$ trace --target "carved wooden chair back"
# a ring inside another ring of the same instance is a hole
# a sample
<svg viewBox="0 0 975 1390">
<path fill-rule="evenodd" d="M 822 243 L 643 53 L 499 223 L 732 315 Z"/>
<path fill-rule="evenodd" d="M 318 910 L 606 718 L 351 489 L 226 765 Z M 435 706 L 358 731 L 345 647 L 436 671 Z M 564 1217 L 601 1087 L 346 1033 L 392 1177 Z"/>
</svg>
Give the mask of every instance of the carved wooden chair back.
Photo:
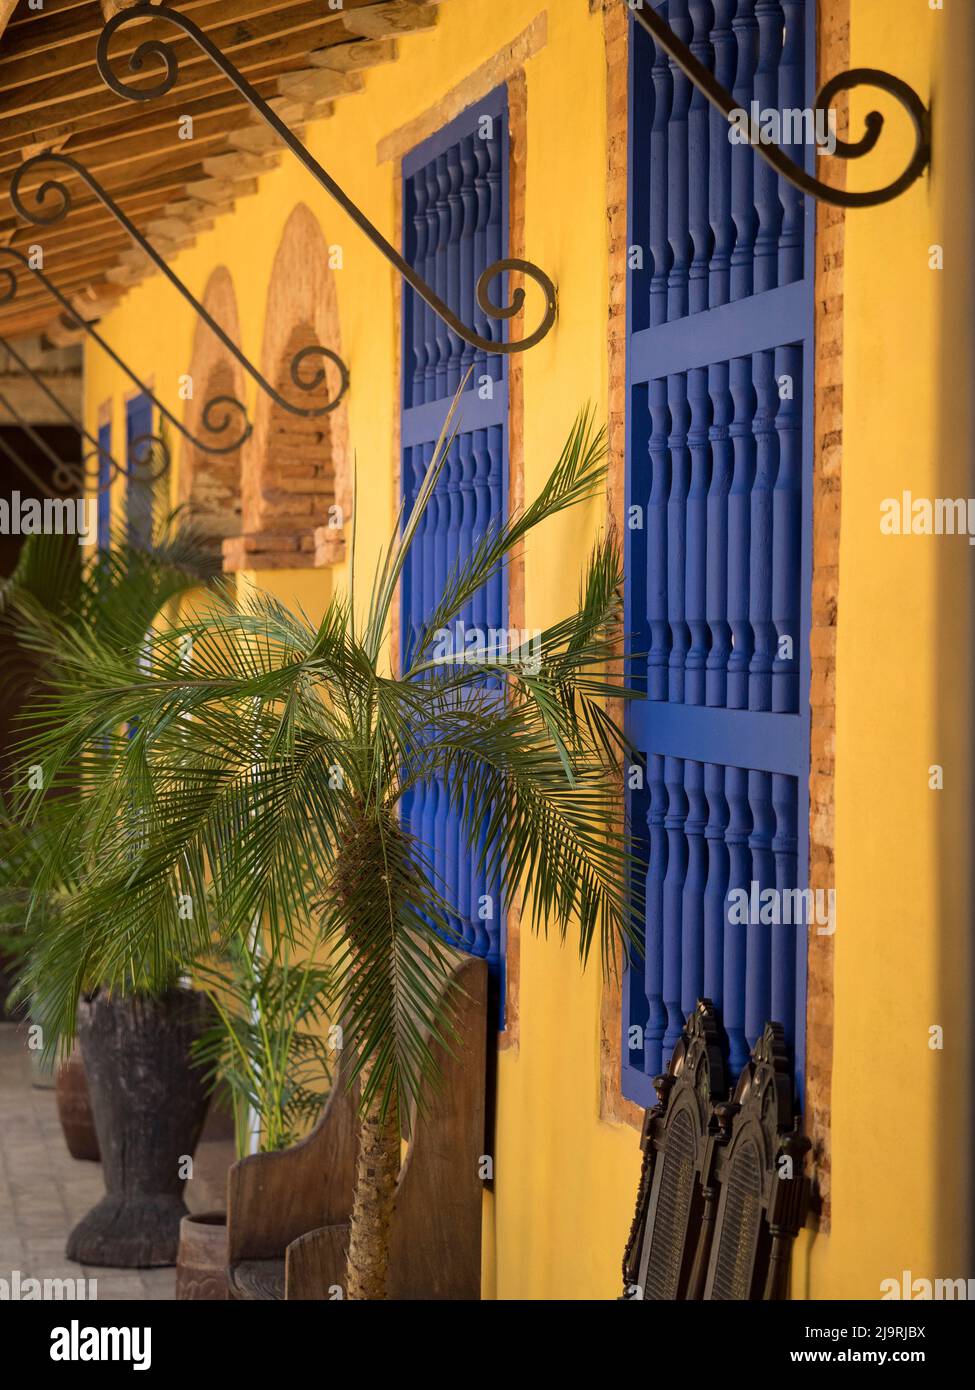
<svg viewBox="0 0 975 1390">
<path fill-rule="evenodd" d="M 624 1259 L 625 1299 L 680 1300 L 700 1296 L 706 1264 L 697 1259 L 699 1238 L 708 1205 L 706 1189 L 711 1161 L 710 1128 L 715 1104 L 727 1097 L 728 1087 L 718 1017 L 710 1000 L 702 1000 L 689 1017 L 665 1074 L 654 1079 L 659 1103 L 646 1114 L 642 1135 L 643 1161 L 636 1210 Z"/>
<path fill-rule="evenodd" d="M 803 1223 L 809 1202 L 810 1184 L 803 1170 L 811 1142 L 798 1131 L 791 1074 L 782 1025 L 769 1022 L 755 1045 L 729 1103 L 715 1107 L 719 1140 L 716 1151 L 716 1176 L 720 1197 L 704 1295 L 707 1300 L 783 1300 L 787 1298 L 792 1245 Z"/>
<path fill-rule="evenodd" d="M 623 1260 L 625 1300 L 775 1300 L 787 1298 L 791 1248 L 807 1211 L 811 1186 L 803 1170 L 810 1143 L 799 1131 L 784 1031 L 778 1023 L 766 1024 L 729 1100 L 724 1035 L 716 1008 L 703 999 L 689 1017 L 665 1074 L 654 1079 L 659 1103 L 646 1114 L 642 1136 L 643 1160 L 636 1210 Z"/>
</svg>

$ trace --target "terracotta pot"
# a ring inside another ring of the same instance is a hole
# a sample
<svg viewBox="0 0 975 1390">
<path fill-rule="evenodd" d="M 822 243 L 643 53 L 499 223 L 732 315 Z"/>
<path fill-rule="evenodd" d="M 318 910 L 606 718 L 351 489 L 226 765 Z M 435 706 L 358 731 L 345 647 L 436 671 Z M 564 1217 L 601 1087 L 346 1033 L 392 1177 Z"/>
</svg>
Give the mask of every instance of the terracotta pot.
<svg viewBox="0 0 975 1390">
<path fill-rule="evenodd" d="M 175 1264 L 181 1221 L 189 1212 L 182 1198 L 185 1181 L 206 1114 L 208 1098 L 203 1071 L 191 1064 L 190 1047 L 212 1022 L 212 1009 L 205 995 L 178 988 L 159 998 L 124 998 L 100 992 L 79 1003 L 78 1032 L 101 1154 L 107 1195 L 73 1229 L 67 1243 L 67 1258 L 89 1266 L 148 1267 Z"/>
<path fill-rule="evenodd" d="M 226 1214 L 221 1212 L 210 1212 L 184 1216 L 181 1222 L 176 1274 L 176 1300 L 228 1300 L 227 1262 L 227 1227 Z"/>
<path fill-rule="evenodd" d="M 55 1089 L 57 1106 L 59 1118 L 69 1152 L 74 1159 L 99 1162 L 100 1154 L 84 1064 L 77 1045 L 67 1060 L 58 1068 Z"/>
</svg>

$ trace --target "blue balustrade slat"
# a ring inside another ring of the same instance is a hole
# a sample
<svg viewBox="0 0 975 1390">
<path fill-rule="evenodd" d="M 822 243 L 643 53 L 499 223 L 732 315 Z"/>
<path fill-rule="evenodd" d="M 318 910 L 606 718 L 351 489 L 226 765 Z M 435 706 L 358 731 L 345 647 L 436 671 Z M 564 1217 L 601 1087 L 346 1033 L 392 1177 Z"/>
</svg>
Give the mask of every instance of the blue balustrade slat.
<svg viewBox="0 0 975 1390">
<path fill-rule="evenodd" d="M 623 1087 L 641 1105 L 652 1101 L 648 1082 L 665 1063 L 686 1014 L 703 993 L 721 1009 L 733 1072 L 770 1018 L 783 1022 L 801 1088 L 807 923 L 776 919 L 808 875 L 809 665 L 814 211 L 749 149 L 729 140 L 729 127 L 638 25 L 631 28 L 629 245 L 628 319 L 626 613 L 632 684 L 647 698 L 628 707 L 628 731 L 643 760 L 644 779 L 631 793 L 630 816 L 645 868 L 644 957 L 629 959 L 623 992 Z M 814 5 L 800 0 L 657 0 L 668 22 L 749 113 L 801 108 L 814 90 Z M 810 166 L 816 154 L 803 148 L 792 152 Z"/>
<path fill-rule="evenodd" d="M 404 291 L 403 330 L 402 489 L 408 517 L 458 388 L 473 369 L 454 416 L 455 438 L 411 550 L 403 575 L 401 610 L 402 648 L 406 660 L 451 578 L 459 572 L 485 533 L 504 518 L 507 483 L 507 377 L 502 356 L 469 348 L 407 287 Z M 504 330 L 475 307 L 478 276 L 492 263 L 507 254 L 508 152 L 506 92 L 501 89 L 485 97 L 403 160 L 403 220 L 406 256 L 464 321 L 473 321 L 481 334 L 491 338 Z M 503 996 L 502 962 L 504 919 L 497 867 L 481 865 L 485 840 L 470 846 L 462 822 L 465 788 L 436 778 L 411 790 L 403 802 L 403 818 L 444 902 L 455 945 L 486 958 Z M 506 627 L 507 594 L 500 575 L 465 604 L 453 636 L 462 648 L 475 629 L 484 634 Z M 503 296 L 504 286 L 491 285 L 492 296 Z"/>
<path fill-rule="evenodd" d="M 771 290 L 738 303 L 722 305 L 669 324 L 634 332 L 630 339 L 630 371 L 632 381 L 651 381 L 671 373 L 709 366 L 716 360 L 773 349 L 791 341 L 796 336 L 808 307 L 809 286 L 800 282 Z M 744 150 L 745 157 L 755 158 L 754 153 Z"/>
<path fill-rule="evenodd" d="M 111 425 L 106 422 L 99 426 L 97 436 L 99 452 L 98 469 L 97 532 L 98 550 L 106 550 L 110 548 L 111 508 L 110 483 L 111 479 Z"/>
<path fill-rule="evenodd" d="M 144 548 L 151 546 L 153 531 L 153 500 L 154 488 L 151 480 L 155 461 L 147 443 L 137 444 L 153 433 L 152 402 L 148 396 L 140 394 L 126 402 L 126 440 L 127 466 L 126 509 L 128 537 L 131 544 Z"/>
<path fill-rule="evenodd" d="M 730 748 L 743 765 L 765 771 L 801 775 L 805 756 L 802 718 L 798 715 L 782 715 L 758 712 L 672 704 L 666 701 L 654 703 L 646 701 L 634 708 L 631 717 L 631 729 L 644 748 L 648 740 L 655 751 L 678 757 L 699 757 L 706 761 L 722 762 Z"/>
<path fill-rule="evenodd" d="M 758 228 L 755 245 L 754 293 L 759 293 L 777 286 L 779 241 L 782 221 L 782 208 L 778 191 L 779 176 L 762 160 L 755 160 L 753 164 Z M 779 108 L 779 69 L 782 57 L 784 20 L 780 0 L 757 0 L 755 11 L 759 38 L 759 59 L 754 85 L 755 98 L 761 111 L 773 111 Z"/>
</svg>

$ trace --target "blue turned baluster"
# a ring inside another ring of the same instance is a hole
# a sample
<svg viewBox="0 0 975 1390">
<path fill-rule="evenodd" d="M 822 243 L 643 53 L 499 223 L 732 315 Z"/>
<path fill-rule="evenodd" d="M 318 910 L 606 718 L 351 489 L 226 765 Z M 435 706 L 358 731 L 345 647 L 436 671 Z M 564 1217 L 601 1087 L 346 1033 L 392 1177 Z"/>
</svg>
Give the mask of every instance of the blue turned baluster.
<svg viewBox="0 0 975 1390">
<path fill-rule="evenodd" d="M 668 847 L 665 823 L 668 800 L 663 756 L 652 754 L 647 759 L 647 782 L 650 804 L 647 820 L 649 832 L 649 852 L 646 885 L 645 990 L 648 1006 L 648 1016 L 645 1028 L 645 1067 L 651 1077 L 661 1072 L 663 1063 L 663 1043 L 667 1022 L 667 1012 L 664 1002 L 664 924 L 663 887 L 667 871 Z"/>
<path fill-rule="evenodd" d="M 770 1020 L 771 988 L 771 952 L 773 935 L 786 929 L 761 922 L 761 911 L 758 920 L 750 920 L 747 930 L 747 961 L 745 995 L 745 1034 L 750 1048 L 761 1035 L 766 1022 Z M 772 848 L 775 823 L 772 802 L 771 774 L 751 770 L 748 774 L 749 802 L 752 810 L 753 826 L 749 839 L 752 861 L 752 879 L 759 885 L 759 894 L 775 887 L 775 865 Z"/>
<path fill-rule="evenodd" d="M 440 508 L 440 491 L 435 489 L 428 502 L 417 540 L 420 547 L 415 553 L 418 559 L 413 572 L 420 577 L 422 589 L 422 611 L 425 624 L 436 608 L 437 598 L 435 562 L 436 538 Z M 436 834 L 436 820 L 438 805 L 438 783 L 432 778 L 423 785 L 420 821 L 416 829 L 420 844 L 420 855 L 427 872 L 433 876 L 434 886 L 440 888 L 434 874 L 433 856 Z M 434 445 L 423 445 L 422 450 L 424 474 L 434 454 Z"/>
<path fill-rule="evenodd" d="M 709 272 L 712 238 L 709 216 L 710 118 L 711 107 L 705 96 L 693 87 L 688 120 L 689 227 L 693 251 L 688 284 L 689 313 L 697 313 L 709 307 Z M 700 62 L 709 69 L 713 68 L 714 54 L 710 39 L 710 30 L 714 14 L 712 0 L 689 0 L 688 9 L 692 27 L 691 50 Z"/>
<path fill-rule="evenodd" d="M 782 0 L 784 23 L 784 44 L 779 70 L 779 90 L 782 110 L 802 110 L 806 104 L 804 98 L 804 0 Z M 778 194 L 783 211 L 779 241 L 779 283 L 785 285 L 800 280 L 803 274 L 803 240 L 804 200 L 801 192 L 783 179 L 778 179 Z M 802 168 L 805 163 L 805 152 L 801 146 L 791 144 L 784 147 L 784 152 Z"/>
<path fill-rule="evenodd" d="M 460 156 L 462 174 L 461 191 L 463 222 L 460 249 L 460 316 L 465 324 L 475 324 L 475 246 L 478 211 L 476 186 L 477 162 L 474 149 L 475 136 L 467 136 L 461 141 Z M 462 345 L 461 374 L 465 378 L 475 359 L 474 348 L 466 342 Z"/>
<path fill-rule="evenodd" d="M 488 229 L 491 213 L 491 191 L 488 178 L 491 161 L 489 143 L 479 135 L 474 140 L 473 146 L 476 168 L 474 185 L 476 204 L 476 215 L 474 239 L 475 284 L 478 271 L 492 263 L 488 254 Z M 474 321 L 477 334 L 481 337 L 490 337 L 491 329 L 487 318 L 475 301 Z M 475 351 L 475 381 L 487 372 L 487 355 L 481 348 Z"/>
<path fill-rule="evenodd" d="M 668 237 L 668 165 L 669 123 L 672 95 L 672 82 L 669 61 L 661 49 L 655 48 L 652 74 L 654 109 L 650 135 L 650 250 L 653 268 L 650 286 L 650 325 L 655 326 L 668 321 L 668 283 L 671 261 L 671 249 Z"/>
<path fill-rule="evenodd" d="M 462 311 L 461 252 L 461 240 L 464 222 L 464 203 L 461 195 L 463 176 L 459 146 L 453 145 L 446 154 L 448 181 L 448 242 L 446 303 L 459 315 Z M 463 341 L 454 331 L 448 330 L 448 351 L 447 388 L 450 395 L 455 393 L 461 381 L 461 360 L 463 349 Z"/>
<path fill-rule="evenodd" d="M 705 765 L 699 762 L 686 760 L 684 781 L 688 807 L 686 822 L 687 869 L 683 892 L 682 915 L 682 958 L 681 1011 L 684 1018 L 695 1008 L 698 999 L 704 996 L 704 901 L 707 876 L 708 850 L 706 835 L 708 805 L 705 793 Z"/>
<path fill-rule="evenodd" d="M 687 446 L 690 414 L 687 398 L 687 382 L 684 374 L 675 374 L 668 378 L 668 403 L 671 422 L 671 431 L 668 442 L 671 461 L 671 485 L 668 509 L 667 581 L 668 589 L 668 614 L 671 637 L 668 679 L 668 699 L 672 702 L 684 702 L 685 664 L 690 644 L 690 631 L 686 620 L 687 514 L 687 500 L 690 482 L 690 454 Z"/>
<path fill-rule="evenodd" d="M 795 346 L 776 350 L 775 359 L 778 398 L 775 425 L 779 442 L 779 465 L 773 497 L 773 618 L 775 630 L 775 653 L 772 678 L 772 708 L 775 712 L 796 713 L 799 707 L 800 590 L 802 569 L 801 536 L 802 439 L 801 424 L 802 351 Z"/>
<path fill-rule="evenodd" d="M 650 492 L 647 510 L 647 615 L 650 628 L 651 643 L 648 659 L 648 699 L 662 702 L 668 698 L 668 666 L 670 639 L 667 598 L 668 552 L 668 509 L 671 468 L 668 442 L 670 423 L 666 378 L 651 382 L 649 395 L 651 424 L 651 434 L 649 446 L 651 477 Z"/>
<path fill-rule="evenodd" d="M 487 265 L 492 265 L 504 257 L 505 230 L 502 224 L 502 194 L 501 143 L 496 137 L 486 142 L 489 158 L 487 176 L 490 198 L 490 208 L 486 244 Z M 502 303 L 507 302 L 507 276 L 503 276 L 499 281 L 491 286 L 491 293 Z M 489 320 L 489 337 L 494 341 L 501 341 L 504 335 L 504 320 Z M 496 380 L 500 380 L 502 372 L 502 360 L 496 355 L 488 359 L 487 370 Z"/>
<path fill-rule="evenodd" d="M 704 705 L 706 696 L 706 665 L 709 647 L 709 629 L 707 619 L 707 518 L 710 472 L 709 431 L 711 415 L 707 368 L 692 369 L 687 375 L 690 424 L 688 439 L 691 462 L 691 474 L 687 505 L 687 559 L 686 608 L 690 638 L 690 647 L 686 658 L 685 702 L 690 705 Z"/>
<path fill-rule="evenodd" d="M 771 976 L 771 1017 L 783 1023 L 790 1046 L 794 1046 L 796 1024 L 796 955 L 806 949 L 806 924 L 795 922 L 788 926 L 784 925 L 773 932 Z M 798 787 L 795 778 L 775 773 L 772 777 L 772 793 L 775 818 L 775 834 L 772 845 L 775 862 L 775 881 L 781 899 L 784 893 L 797 887 L 798 840 L 797 835 L 797 807 Z"/>
<path fill-rule="evenodd" d="M 434 288 L 441 299 L 446 300 L 449 292 L 448 283 L 448 272 L 450 256 L 450 210 L 448 200 L 450 181 L 446 154 L 442 154 L 435 161 L 437 194 L 435 207 L 438 227 L 436 249 Z M 435 331 L 437 346 L 436 399 L 443 399 L 450 394 L 448 378 L 451 343 L 451 335 L 444 320 L 437 314 Z"/>
<path fill-rule="evenodd" d="M 729 138 L 729 124 L 724 114 L 709 105 L 710 135 L 710 175 L 709 214 L 713 240 L 709 274 L 709 305 L 714 308 L 730 301 L 730 270 L 735 241 L 735 226 L 732 216 L 732 148 Z M 733 88 L 737 67 L 737 45 L 732 28 L 736 0 L 714 0 L 714 26 L 712 32 L 715 77 L 729 92 Z"/>
<path fill-rule="evenodd" d="M 747 946 L 747 926 L 740 921 L 741 913 L 736 911 L 731 921 L 726 913 L 724 932 L 724 981 L 722 993 L 722 1013 L 730 1048 L 729 1065 L 731 1075 L 736 1076 L 744 1066 L 749 1052 L 745 1024 L 745 1001 Z M 729 894 L 742 889 L 749 897 L 752 877 L 749 838 L 752 826 L 748 792 L 748 772 L 739 768 L 730 767 L 726 770 L 725 791 L 729 809 L 729 822 L 726 835 L 729 857 Z"/>
<path fill-rule="evenodd" d="M 667 1027 L 664 1037 L 664 1056 L 669 1057 L 681 1034 L 684 1020 L 681 1013 L 683 891 L 687 871 L 688 851 L 685 827 L 689 804 L 684 789 L 684 761 L 677 758 L 665 757 L 665 778 L 668 797 L 665 823 L 668 843 L 667 867 L 663 887 L 663 983 L 664 1001 L 667 1013 Z"/>
<path fill-rule="evenodd" d="M 728 613 L 733 645 L 728 665 L 727 706 L 733 709 L 748 708 L 748 681 L 753 642 L 749 613 L 751 493 L 755 472 L 755 441 L 752 429 L 755 406 L 755 396 L 751 376 L 751 358 L 735 358 L 730 366 L 730 388 L 734 409 L 731 433 L 734 457 L 734 471 L 728 501 L 729 530 L 728 535 L 729 579 Z"/>
<path fill-rule="evenodd" d="M 492 523 L 496 531 L 505 512 L 503 488 L 504 429 L 500 426 L 491 426 L 488 432 L 489 460 L 488 481 Z M 487 627 L 505 628 L 504 570 L 498 570 L 492 577 L 487 586 Z M 501 681 L 496 681 L 497 688 L 501 689 Z"/>
<path fill-rule="evenodd" d="M 774 353 L 761 351 L 753 357 L 753 373 L 757 397 L 757 406 L 753 428 L 756 445 L 756 471 L 751 496 L 750 570 L 750 620 L 755 643 L 750 668 L 748 708 L 758 711 L 771 710 L 772 670 L 776 647 L 776 635 L 773 620 L 772 566 L 773 556 L 773 492 L 778 470 L 778 437 L 775 425 L 778 403 L 778 391 L 774 374 Z"/>
<path fill-rule="evenodd" d="M 755 246 L 754 291 L 758 293 L 775 287 L 778 282 L 778 264 L 779 240 L 782 222 L 782 208 L 778 193 L 778 176 L 764 160 L 757 158 L 754 163 L 755 197 L 758 219 L 758 230 Z M 783 43 L 783 15 L 779 0 L 757 0 L 755 12 L 759 33 L 759 58 L 754 87 L 762 113 L 777 110 L 779 105 L 778 69 Z"/>
<path fill-rule="evenodd" d="M 736 239 L 731 264 L 731 299 L 735 301 L 750 296 L 754 288 L 754 255 L 758 221 L 754 196 L 754 180 L 757 157 L 749 145 L 732 145 L 732 212 L 736 230 Z M 754 96 L 754 77 L 758 56 L 758 27 L 754 17 L 755 0 L 740 0 L 732 28 L 737 42 L 736 74 L 733 93 L 737 107 L 751 113 L 751 102 Z"/>
<path fill-rule="evenodd" d="M 473 433 L 474 479 L 474 499 L 475 505 L 472 522 L 472 542 L 476 543 L 486 532 L 491 522 L 493 501 L 491 482 L 492 461 L 487 430 L 478 430 Z M 486 588 L 482 587 L 474 595 L 471 603 L 469 620 L 472 626 L 485 631 L 488 626 L 489 597 Z"/>
<path fill-rule="evenodd" d="M 668 182 L 668 239 L 671 251 L 668 285 L 668 322 L 680 319 L 688 314 L 688 281 L 692 251 L 689 224 L 688 120 L 692 87 L 689 80 L 676 63 L 671 62 L 672 104 L 669 125 Z M 669 11 L 669 25 L 682 41 L 688 42 L 691 36 L 691 27 L 687 12 L 687 0 L 671 0 Z"/>
<path fill-rule="evenodd" d="M 460 914 L 458 887 L 459 865 L 466 861 L 457 842 L 461 831 L 459 808 L 456 798 L 456 788 L 442 781 L 441 788 L 446 809 L 442 865 L 445 881 L 444 897 L 453 909 L 449 919 L 454 930 L 459 933 L 461 940 L 465 939 L 463 919 Z M 462 526 L 463 498 L 461 488 L 463 465 L 461 456 L 462 436 L 458 436 L 451 449 L 442 476 L 446 493 L 447 523 L 445 570 L 449 579 L 458 573 L 463 555 Z"/>
<path fill-rule="evenodd" d="M 426 214 L 427 230 L 424 265 L 421 272 L 428 283 L 436 287 L 436 270 L 440 230 L 440 219 L 438 211 L 439 186 L 435 161 L 431 161 L 417 178 L 418 183 L 422 178 L 426 189 Z M 424 402 L 428 403 L 438 399 L 437 384 L 437 371 L 439 352 L 437 333 L 439 318 L 433 311 L 425 306 L 424 320 L 425 345 Z"/>
<path fill-rule="evenodd" d="M 424 403 L 425 398 L 426 342 L 425 314 L 429 311 L 424 301 L 412 291 L 405 291 L 405 298 L 411 318 L 412 374 L 408 379 L 406 405 L 410 407 Z M 426 213 L 427 199 L 427 188 L 425 178 L 418 176 L 411 181 L 414 210 L 412 221 L 414 240 L 413 265 L 421 266 L 425 264 L 428 229 Z"/>
<path fill-rule="evenodd" d="M 705 833 L 707 852 L 707 875 L 703 905 L 704 927 L 703 994 L 720 1008 L 723 1001 L 724 975 L 724 945 L 727 892 L 729 879 L 729 855 L 726 839 L 729 817 L 729 809 L 725 794 L 725 769 L 721 765 L 709 763 L 705 765 L 704 785 L 708 811 Z"/>
<path fill-rule="evenodd" d="M 470 950 L 476 938 L 476 930 L 474 924 L 477 908 L 476 900 L 472 900 L 472 885 L 469 864 L 471 854 L 461 812 L 462 803 L 455 817 L 457 855 L 452 882 L 456 884 L 457 913 L 462 940 L 463 949 Z M 463 557 L 470 553 L 476 510 L 474 479 L 476 467 L 473 438 L 469 432 L 457 436 L 458 460 L 459 536 L 458 551 L 463 567 Z M 459 620 L 465 629 L 471 620 L 471 604 L 467 603 L 461 613 Z"/>
<path fill-rule="evenodd" d="M 722 708 L 727 703 L 727 670 L 731 652 L 731 630 L 728 621 L 728 500 L 733 474 L 733 448 L 730 431 L 733 414 L 733 404 L 729 386 L 729 367 L 727 363 L 718 363 L 708 368 L 708 391 L 711 404 L 712 422 L 709 431 L 711 451 L 711 473 L 707 504 L 707 585 L 706 608 L 710 638 L 710 647 L 706 664 L 706 701 L 708 706 Z"/>
</svg>

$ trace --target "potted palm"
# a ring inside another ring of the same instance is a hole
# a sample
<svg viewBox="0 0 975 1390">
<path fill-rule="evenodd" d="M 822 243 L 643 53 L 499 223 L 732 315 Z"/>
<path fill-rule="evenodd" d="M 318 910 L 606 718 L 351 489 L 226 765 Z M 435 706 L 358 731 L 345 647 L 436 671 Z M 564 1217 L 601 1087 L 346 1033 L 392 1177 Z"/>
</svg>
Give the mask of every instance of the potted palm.
<svg viewBox="0 0 975 1390">
<path fill-rule="evenodd" d="M 193 1150 L 206 1109 L 206 1089 L 189 1055 L 191 1045 L 211 1021 L 206 996 L 183 986 L 186 959 L 176 948 L 164 955 L 142 953 L 119 942 L 125 967 L 108 982 L 86 974 L 75 997 L 81 1058 L 107 1187 L 106 1197 L 70 1233 L 68 1255 L 86 1264 L 143 1265 L 173 1262 L 183 1206 L 180 1164 Z M 71 536 L 37 535 L 25 543 L 17 569 L 0 594 L 3 619 L 13 626 L 32 677 L 20 721 L 28 728 L 43 716 L 58 676 L 58 651 L 63 641 L 95 642 L 101 652 L 113 652 L 123 667 L 135 671 L 147 648 L 147 633 L 166 605 L 207 578 L 213 564 L 196 538 L 169 517 L 148 548 L 132 546 L 123 538 L 79 564 L 77 543 Z M 111 760 L 110 738 L 89 751 L 89 758 L 71 759 L 52 770 L 25 752 L 13 808 L 0 822 L 0 891 L 6 920 L 20 911 L 21 995 L 30 997 L 32 1021 L 43 1030 L 48 1056 L 56 1050 L 58 1027 L 47 1028 L 49 1001 L 34 973 L 35 954 L 54 953 L 80 899 L 91 863 L 69 851 L 75 826 L 85 820 L 92 763 Z"/>
<path fill-rule="evenodd" d="M 210 998 L 216 1022 L 194 1047 L 194 1057 L 205 1066 L 209 1083 L 229 1097 L 234 1123 L 236 1155 L 240 1158 L 253 1151 L 272 1152 L 291 1147 L 321 1113 L 331 1081 L 332 1064 L 326 1010 L 330 992 L 330 968 L 315 963 L 315 943 L 307 944 L 312 958 L 297 959 L 289 941 L 279 935 L 268 941 L 259 932 L 227 939 L 219 954 L 198 963 L 193 976 Z M 177 1299 L 226 1299 L 227 1233 L 225 1212 L 212 1211 L 185 1215 L 181 1224 L 176 1287 Z"/>
<path fill-rule="evenodd" d="M 576 610 L 513 652 L 443 645 L 468 605 L 541 524 L 602 492 L 605 445 L 588 412 L 578 419 L 545 486 L 531 504 L 481 536 L 463 565 L 455 568 L 397 674 L 390 672 L 386 646 L 402 568 L 453 444 L 447 423 L 413 507 L 381 557 L 361 612 L 356 591 L 334 597 L 317 627 L 267 596 L 220 594 L 205 615 L 161 634 L 138 670 L 86 633 L 62 649 L 59 685 L 35 738 L 35 755 L 58 765 L 89 756 L 125 718 L 135 732 L 97 763 L 72 852 L 93 866 L 52 947 L 33 958 L 33 982 L 52 1003 L 62 1033 L 73 1028 L 73 1001 L 86 978 L 117 979 L 130 955 L 167 954 L 172 938 L 203 955 L 213 933 L 241 937 L 258 921 L 291 942 L 320 930 L 333 970 L 333 1016 L 341 1016 L 361 1095 L 359 1152 L 347 1263 L 347 1296 L 360 1300 L 386 1297 L 389 1235 L 403 1124 L 435 1070 L 431 1041 L 455 1038 L 449 990 L 454 954 L 450 914 L 425 846 L 404 826 L 400 805 L 412 789 L 436 777 L 458 805 L 472 858 L 499 875 L 507 898 L 524 895 L 526 923 L 566 937 L 573 924 L 584 963 L 597 940 L 606 959 L 630 932 L 628 836 L 618 821 L 620 732 L 605 711 L 605 700 L 626 692 L 607 672 L 619 642 L 620 561 L 612 539 L 599 542 L 590 559 Z M 177 907 L 188 894 L 202 909 L 187 921 Z"/>
</svg>

